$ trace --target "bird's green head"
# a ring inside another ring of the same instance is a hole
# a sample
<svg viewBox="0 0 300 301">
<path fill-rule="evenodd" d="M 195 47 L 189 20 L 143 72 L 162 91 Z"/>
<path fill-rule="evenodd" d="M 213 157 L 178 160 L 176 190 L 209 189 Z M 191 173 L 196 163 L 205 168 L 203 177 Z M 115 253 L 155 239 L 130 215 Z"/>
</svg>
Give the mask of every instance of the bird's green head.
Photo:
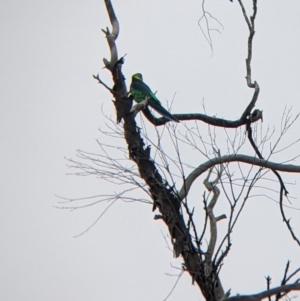
<svg viewBox="0 0 300 301">
<path fill-rule="evenodd" d="M 132 76 L 132 80 L 139 80 L 143 81 L 143 78 L 141 73 L 137 73 Z"/>
</svg>

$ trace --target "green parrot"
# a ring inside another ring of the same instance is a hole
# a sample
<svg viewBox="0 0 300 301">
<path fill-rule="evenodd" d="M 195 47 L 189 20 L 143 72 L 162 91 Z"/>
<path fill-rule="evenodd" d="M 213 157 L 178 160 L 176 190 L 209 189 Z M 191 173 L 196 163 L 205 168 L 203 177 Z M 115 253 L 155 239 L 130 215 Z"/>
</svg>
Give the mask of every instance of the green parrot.
<svg viewBox="0 0 300 301">
<path fill-rule="evenodd" d="M 131 94 L 136 102 L 139 103 L 143 100 L 148 96 L 149 97 L 148 104 L 149 106 L 155 110 L 160 114 L 169 120 L 177 122 L 181 122 L 170 113 L 162 106 L 160 101 L 158 100 L 156 96 L 151 90 L 148 85 L 147 85 L 143 82 L 143 78 L 141 73 L 137 73 L 132 76 L 132 80 L 131 84 L 130 89 Z"/>
</svg>

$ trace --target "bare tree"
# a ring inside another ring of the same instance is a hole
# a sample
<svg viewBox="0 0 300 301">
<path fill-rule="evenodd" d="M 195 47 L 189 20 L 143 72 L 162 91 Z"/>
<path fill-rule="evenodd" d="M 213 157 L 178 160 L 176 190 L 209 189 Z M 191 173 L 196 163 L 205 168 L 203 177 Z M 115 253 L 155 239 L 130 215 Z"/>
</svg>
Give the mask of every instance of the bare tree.
<svg viewBox="0 0 300 301">
<path fill-rule="evenodd" d="M 252 79 L 251 66 L 257 9 L 257 0 L 252 0 L 253 6 L 251 16 L 247 14 L 242 1 L 238 0 L 241 11 L 248 28 L 248 48 L 246 62 L 246 82 L 248 87 L 253 90 L 252 98 L 238 120 L 229 120 L 198 113 L 182 114 L 172 114 L 177 120 L 190 122 L 180 125 L 182 129 L 164 117 L 156 118 L 147 107 L 148 97 L 140 104 L 133 106 L 133 98 L 127 88 L 122 69 L 124 58 L 118 56 L 116 41 L 119 34 L 119 23 L 110 0 L 104 0 L 113 30 L 103 30 L 108 43 L 111 55 L 110 59 L 103 59 L 106 69 L 112 74 L 113 84 L 112 88 L 101 80 L 99 75 L 93 77 L 110 92 L 114 98 L 117 123 L 107 118 L 108 130 L 104 133 L 109 137 L 126 140 L 127 149 L 118 145 L 112 146 L 98 141 L 101 154 L 94 154 L 78 150 L 77 154 L 80 160 L 69 159 L 70 165 L 80 175 L 95 175 L 117 185 L 127 185 L 119 194 L 102 195 L 100 201 L 111 201 L 110 206 L 118 199 L 129 201 L 152 202 L 156 220 L 162 220 L 168 229 L 175 258 L 181 256 L 183 260 L 182 271 L 190 274 L 193 282 L 198 285 L 206 301 L 225 300 L 261 300 L 265 298 L 279 300 L 291 291 L 300 290 L 300 281 L 295 278 L 300 268 L 290 273 L 288 261 L 282 280 L 278 287 L 270 289 L 270 277 L 267 278 L 267 289 L 260 293 L 230 297 L 230 289 L 224 289 L 221 282 L 220 272 L 224 259 L 230 251 L 232 243 L 231 234 L 240 216 L 249 197 L 255 194 L 256 189 L 263 189 L 265 194 L 279 202 L 282 217 L 292 238 L 300 248 L 300 242 L 284 210 L 284 199 L 288 198 L 287 184 L 283 181 L 281 173 L 300 173 L 300 166 L 287 163 L 297 157 L 287 159 L 284 163 L 271 160 L 272 155 L 278 151 L 279 142 L 299 116 L 292 118 L 289 110 L 283 113 L 282 129 L 276 142 L 266 157 L 262 157 L 262 152 L 273 133 L 268 130 L 264 133 L 257 128 L 264 115 L 261 109 L 253 109 L 258 103 L 260 89 L 259 84 Z M 195 211 L 200 209 L 193 207 L 190 192 L 196 180 L 204 173 L 208 173 L 203 183 L 207 191 L 202 196 L 204 207 L 204 221 L 200 226 L 195 217 Z M 144 124 L 138 127 L 135 118 L 140 111 L 155 128 L 156 138 L 158 142 L 154 142 Z M 215 216 L 214 207 L 221 193 L 225 196 L 228 203 L 229 211 L 219 216 Z M 202 157 L 204 161 L 191 163 L 185 155 L 185 148 L 196 150 Z M 222 220 L 226 220 L 226 232 L 217 245 L 218 223 Z M 216 133 L 216 128 L 222 129 L 226 145 L 224 154 Z M 206 139 L 200 132 L 198 120 L 209 125 Z M 279 190 L 268 189 L 267 181 L 277 181 Z M 164 141 L 173 146 L 173 153 L 165 152 Z M 145 198 L 135 197 L 136 190 L 145 192 Z M 243 151 L 248 143 L 253 150 Z M 298 143 L 299 139 L 290 143 L 289 148 Z M 164 131 L 159 131 L 157 126 L 166 126 Z M 90 206 L 96 203 L 92 201 L 82 206 Z M 111 150 L 120 155 L 113 158 Z M 179 187 L 175 184 L 180 180 L 184 183 Z M 208 42 L 212 45 L 208 27 Z M 203 8 L 203 18 L 207 13 Z M 62 208 L 75 208 L 68 205 Z"/>
</svg>

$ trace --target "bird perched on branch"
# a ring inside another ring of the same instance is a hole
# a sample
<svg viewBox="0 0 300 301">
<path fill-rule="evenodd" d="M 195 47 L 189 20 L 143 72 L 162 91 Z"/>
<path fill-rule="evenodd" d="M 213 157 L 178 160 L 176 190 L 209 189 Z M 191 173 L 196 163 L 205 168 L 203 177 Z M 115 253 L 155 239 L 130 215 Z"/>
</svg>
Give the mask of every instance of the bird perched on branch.
<svg viewBox="0 0 300 301">
<path fill-rule="evenodd" d="M 132 76 L 132 80 L 130 88 L 131 95 L 132 95 L 134 100 L 138 103 L 142 102 L 146 97 L 150 98 L 148 100 L 148 105 L 160 114 L 169 120 L 177 122 L 179 122 L 180 121 L 176 118 L 161 105 L 161 103 L 156 96 L 151 90 L 148 85 L 147 85 L 143 82 L 143 78 L 141 73 L 137 73 Z"/>
</svg>

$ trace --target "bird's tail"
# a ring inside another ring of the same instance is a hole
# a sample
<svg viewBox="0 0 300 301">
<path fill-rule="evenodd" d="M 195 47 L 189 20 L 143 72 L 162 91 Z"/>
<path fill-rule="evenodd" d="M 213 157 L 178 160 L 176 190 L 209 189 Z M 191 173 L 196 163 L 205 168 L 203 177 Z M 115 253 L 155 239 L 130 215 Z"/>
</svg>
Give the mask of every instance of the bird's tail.
<svg viewBox="0 0 300 301">
<path fill-rule="evenodd" d="M 180 121 L 176 118 L 161 105 L 157 103 L 151 103 L 150 106 L 160 114 L 166 118 L 167 119 L 171 121 L 173 121 L 179 123 Z"/>
</svg>

